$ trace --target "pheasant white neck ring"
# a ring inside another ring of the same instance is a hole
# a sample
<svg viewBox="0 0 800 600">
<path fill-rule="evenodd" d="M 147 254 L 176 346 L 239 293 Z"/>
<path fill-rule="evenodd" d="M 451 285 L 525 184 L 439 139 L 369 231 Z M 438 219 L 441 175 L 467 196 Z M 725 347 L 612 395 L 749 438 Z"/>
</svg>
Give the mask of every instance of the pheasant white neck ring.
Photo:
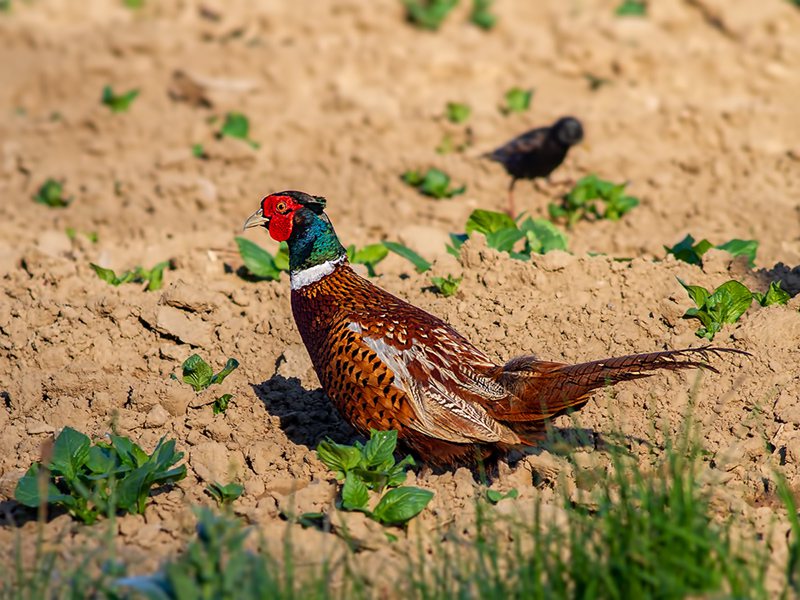
<svg viewBox="0 0 800 600">
<path fill-rule="evenodd" d="M 337 266 L 345 260 L 346 256 L 342 256 L 336 259 L 328 261 L 303 269 L 290 272 L 290 282 L 292 290 L 299 290 L 309 285 L 318 281 L 333 272 Z"/>
</svg>

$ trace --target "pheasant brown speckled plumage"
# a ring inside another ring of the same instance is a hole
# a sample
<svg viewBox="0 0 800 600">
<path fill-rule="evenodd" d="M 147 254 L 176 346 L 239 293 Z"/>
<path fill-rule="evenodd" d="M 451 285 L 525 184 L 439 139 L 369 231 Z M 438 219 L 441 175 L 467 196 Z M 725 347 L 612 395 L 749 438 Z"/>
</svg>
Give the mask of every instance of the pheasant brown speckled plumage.
<svg viewBox="0 0 800 600">
<path fill-rule="evenodd" d="M 607 384 L 649 376 L 656 369 L 712 368 L 702 361 L 718 349 L 706 348 L 639 354 L 574 365 L 539 360 L 532 356 L 517 357 L 500 367 L 444 321 L 392 295 L 356 274 L 347 263 L 346 255 L 324 211 L 324 199 L 292 191 L 267 196 L 245 226 L 265 225 L 274 239 L 289 243 L 292 289 L 291 299 L 294 318 L 323 388 L 344 418 L 359 431 L 396 429 L 400 438 L 425 461 L 447 465 L 464 464 L 537 441 L 550 419 L 586 404 L 592 391 Z"/>
</svg>

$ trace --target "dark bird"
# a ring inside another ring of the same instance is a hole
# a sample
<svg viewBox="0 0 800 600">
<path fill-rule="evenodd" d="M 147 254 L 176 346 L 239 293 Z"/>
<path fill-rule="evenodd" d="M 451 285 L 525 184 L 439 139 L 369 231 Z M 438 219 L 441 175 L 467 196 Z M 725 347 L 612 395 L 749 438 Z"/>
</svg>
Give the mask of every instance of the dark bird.
<svg viewBox="0 0 800 600">
<path fill-rule="evenodd" d="M 623 356 L 574 365 L 540 360 L 532 355 L 517 357 L 500 366 L 441 319 L 381 289 L 355 273 L 348 264 L 347 254 L 325 212 L 326 199 L 297 191 L 283 191 L 263 198 L 260 209 L 245 221 L 244 228 L 264 226 L 274 240 L 288 242 L 289 251 L 292 312 L 324 391 L 344 418 L 365 436 L 371 430 L 398 430 L 399 438 L 423 460 L 440 465 L 458 465 L 501 456 L 512 448 L 534 444 L 542 438 L 546 423 L 570 410 L 578 410 L 587 403 L 593 391 L 604 386 L 648 376 L 657 369 L 676 370 L 700 367 L 717 371 L 705 362 L 713 352 L 736 351 L 708 347 Z"/>
<path fill-rule="evenodd" d="M 550 174 L 563 162 L 570 147 L 582 141 L 584 133 L 581 122 L 575 118 L 567 116 L 561 118 L 552 125 L 531 130 L 515 138 L 484 156 L 501 164 L 512 178 L 508 190 L 508 208 L 510 216 L 515 217 L 513 190 L 517 179 L 532 179 L 542 177 L 549 178 Z"/>
</svg>

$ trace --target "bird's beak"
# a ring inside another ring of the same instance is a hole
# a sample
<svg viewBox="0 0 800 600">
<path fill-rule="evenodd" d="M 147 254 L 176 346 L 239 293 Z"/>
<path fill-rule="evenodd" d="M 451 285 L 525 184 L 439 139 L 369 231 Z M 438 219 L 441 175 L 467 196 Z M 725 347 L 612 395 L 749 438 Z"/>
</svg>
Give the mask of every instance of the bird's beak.
<svg viewBox="0 0 800 600">
<path fill-rule="evenodd" d="M 262 208 L 260 208 L 246 220 L 243 226 L 243 231 L 249 228 L 254 227 L 260 226 L 269 223 L 269 218 L 264 217 Z"/>
</svg>

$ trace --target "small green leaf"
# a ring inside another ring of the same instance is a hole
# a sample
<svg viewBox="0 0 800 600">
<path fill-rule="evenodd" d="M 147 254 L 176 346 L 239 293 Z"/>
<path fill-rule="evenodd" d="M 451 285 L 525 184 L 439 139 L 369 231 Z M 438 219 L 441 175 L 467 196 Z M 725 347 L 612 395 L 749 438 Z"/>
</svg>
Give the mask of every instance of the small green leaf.
<svg viewBox="0 0 800 600">
<path fill-rule="evenodd" d="M 234 358 L 229 358 L 226 363 L 223 369 L 218 373 L 211 378 L 211 384 L 219 384 L 223 382 L 225 378 L 237 368 L 239 367 L 239 362 Z"/>
<path fill-rule="evenodd" d="M 466 223 L 466 233 L 469 234 L 476 232 L 486 235 L 506 229 L 516 229 L 516 224 L 512 218 L 504 213 L 480 209 L 476 209 L 470 215 Z"/>
<path fill-rule="evenodd" d="M 615 14 L 618 16 L 646 16 L 647 12 L 647 3 L 643 0 L 623 0 L 621 4 L 615 9 Z"/>
<path fill-rule="evenodd" d="M 212 406 L 213 414 L 218 414 L 225 413 L 228 407 L 230 401 L 233 397 L 233 395 L 229 393 L 226 393 L 216 399 L 215 400 Z"/>
<path fill-rule="evenodd" d="M 450 187 L 451 179 L 449 175 L 439 169 L 433 168 L 429 168 L 424 175 L 419 171 L 407 171 L 401 177 L 403 181 L 413 187 L 415 187 L 424 195 L 438 199 L 449 198 L 462 194 L 466 191 L 466 186 L 462 186 L 455 188 Z"/>
<path fill-rule="evenodd" d="M 348 255 L 350 262 L 357 264 L 363 264 L 367 266 L 369 276 L 373 278 L 376 274 L 374 267 L 380 262 L 385 259 L 388 254 L 388 249 L 384 244 L 380 243 L 368 245 L 360 249 L 356 249 L 354 245 L 348 248 Z"/>
<path fill-rule="evenodd" d="M 70 427 L 65 427 L 55 440 L 50 468 L 54 474 L 64 476 L 68 481 L 76 478 L 77 474 L 88 458 L 89 454 L 90 440 L 87 436 Z"/>
<path fill-rule="evenodd" d="M 470 22 L 485 30 L 491 30 L 495 25 L 498 18 L 490 12 L 491 6 L 493 4 L 493 0 L 473 0 L 472 10 L 470 16 Z"/>
<path fill-rule="evenodd" d="M 432 277 L 431 280 L 439 293 L 445 297 L 451 297 L 456 293 L 463 278 L 456 278 L 448 274 L 447 277 Z"/>
<path fill-rule="evenodd" d="M 403 0 L 406 10 L 407 21 L 421 28 L 433 31 L 438 30 L 444 20 L 450 12 L 457 4 L 459 0 Z"/>
<path fill-rule="evenodd" d="M 105 105 L 109 107 L 111 111 L 117 113 L 122 112 L 126 112 L 135 98 L 139 95 L 139 89 L 133 89 L 120 95 L 114 94 L 111 86 L 107 85 L 103 89 L 101 101 Z"/>
<path fill-rule="evenodd" d="M 190 384 L 196 393 L 205 389 L 212 383 L 212 379 L 214 375 L 211 367 L 197 354 L 193 354 L 183 362 L 182 368 L 183 382 Z"/>
<path fill-rule="evenodd" d="M 486 491 L 487 498 L 491 503 L 496 504 L 500 501 L 504 499 L 516 499 L 519 494 L 518 489 L 514 488 L 505 493 L 505 494 L 495 490 L 490 489 Z"/>
<path fill-rule="evenodd" d="M 780 281 L 774 281 L 770 283 L 769 288 L 766 294 L 756 293 L 752 294 L 759 304 L 764 307 L 774 305 L 785 305 L 791 298 L 789 293 L 782 289 Z"/>
<path fill-rule="evenodd" d="M 446 105 L 446 114 L 448 121 L 457 124 L 463 123 L 470 117 L 471 111 L 470 107 L 467 104 L 454 102 L 448 102 Z"/>
<path fill-rule="evenodd" d="M 393 252 L 410 261 L 414 266 L 417 273 L 422 273 L 430 269 L 431 263 L 409 248 L 396 242 L 385 241 L 381 243 L 390 251 Z"/>
<path fill-rule="evenodd" d="M 206 487 L 206 490 L 220 506 L 227 506 L 240 497 L 244 490 L 243 486 L 239 483 L 233 482 L 223 485 L 217 482 L 213 482 Z"/>
<path fill-rule="evenodd" d="M 235 239 L 241 256 L 247 270 L 256 277 L 268 280 L 280 280 L 280 271 L 275 259 L 271 254 L 253 242 L 243 237 L 236 237 Z"/>
<path fill-rule="evenodd" d="M 373 510 L 373 518 L 387 524 L 404 524 L 421 512 L 434 496 L 433 492 L 419 488 L 406 486 L 388 490 Z"/>
<path fill-rule="evenodd" d="M 364 446 L 363 451 L 364 465 L 367 467 L 388 468 L 394 464 L 393 454 L 397 444 L 398 433 L 396 430 L 384 431 L 379 431 L 372 429 L 370 431 L 370 438 Z"/>
<path fill-rule="evenodd" d="M 567 251 L 568 247 L 567 235 L 546 219 L 532 219 L 529 217 L 520 225 L 520 229 L 525 231 L 531 246 L 530 251 L 537 253 L 544 254 L 552 250 L 558 250 Z"/>
<path fill-rule="evenodd" d="M 192 155 L 196 158 L 202 159 L 207 157 L 204 147 L 201 143 L 197 143 L 192 145 Z"/>
<path fill-rule="evenodd" d="M 687 292 L 694 303 L 699 307 L 704 306 L 710 294 L 706 288 L 699 286 L 688 285 L 678 277 L 679 282 Z"/>
<path fill-rule="evenodd" d="M 360 464 L 362 457 L 361 450 L 352 446 L 342 445 L 327 439 L 320 442 L 317 447 L 317 456 L 329 469 L 335 472 L 345 473 L 355 468 Z"/>
<path fill-rule="evenodd" d="M 258 148 L 259 144 L 249 139 L 249 119 L 241 113 L 237 112 L 230 112 L 225 115 L 225 119 L 219 133 L 220 137 L 229 137 L 243 140 L 247 142 L 254 148 Z"/>
<path fill-rule="evenodd" d="M 34 463 L 28 470 L 24 476 L 19 480 L 15 489 L 15 499 L 21 504 L 28 507 L 35 508 L 43 503 L 59 503 L 64 505 L 68 508 L 72 508 L 77 504 L 76 499 L 69 495 L 61 493 L 52 481 L 50 474 L 46 469 L 42 470 L 39 463 Z M 42 477 L 46 477 L 47 481 L 45 489 L 47 495 L 44 499 L 40 495 L 40 481 L 39 483 L 40 472 Z"/>
<path fill-rule="evenodd" d="M 346 475 L 344 484 L 342 488 L 342 506 L 347 510 L 362 510 L 366 509 L 369 498 L 369 494 L 365 483 L 357 476 L 349 471 Z"/>
<path fill-rule="evenodd" d="M 113 270 L 101 267 L 94 263 L 90 263 L 90 265 L 96 273 L 100 279 L 112 285 L 117 286 L 120 282 L 118 278 Z"/>
<path fill-rule="evenodd" d="M 748 257 L 748 265 L 750 268 L 754 268 L 756 255 L 759 242 L 755 240 L 749 240 L 733 239 L 725 243 L 716 246 L 716 248 L 730 253 L 735 257 L 740 255 Z"/>
<path fill-rule="evenodd" d="M 515 112 L 523 112 L 529 109 L 530 104 L 534 91 L 533 89 L 523 89 L 515 87 L 507 91 L 505 95 L 505 100 L 506 104 L 503 108 L 503 112 L 507 114 Z"/>
<path fill-rule="evenodd" d="M 149 271 L 145 274 L 144 278 L 148 281 L 147 291 L 156 291 L 162 288 L 163 274 L 164 270 L 170 266 L 169 260 L 157 264 Z"/>
<path fill-rule="evenodd" d="M 63 193 L 63 184 L 59 181 L 49 177 L 40 187 L 33 199 L 38 203 L 51 207 L 58 208 L 62 208 L 66 207 L 72 202 L 72 198 L 64 198 Z"/>
</svg>

